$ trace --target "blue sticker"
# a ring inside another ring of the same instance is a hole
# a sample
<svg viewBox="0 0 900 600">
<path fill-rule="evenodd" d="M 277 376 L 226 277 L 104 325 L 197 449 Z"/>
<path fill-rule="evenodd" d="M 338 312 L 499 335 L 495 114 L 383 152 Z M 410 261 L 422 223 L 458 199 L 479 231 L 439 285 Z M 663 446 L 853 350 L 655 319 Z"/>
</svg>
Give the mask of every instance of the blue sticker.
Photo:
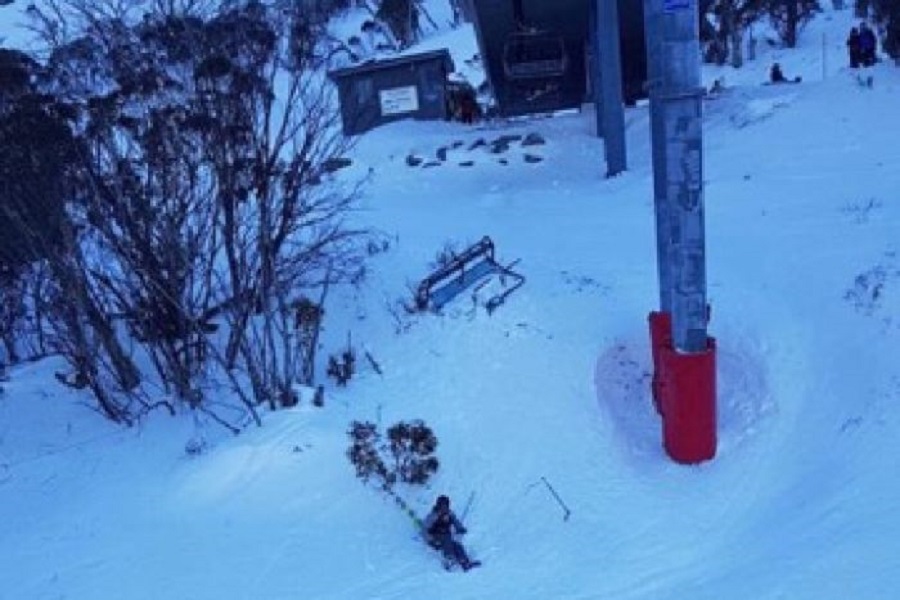
<svg viewBox="0 0 900 600">
<path fill-rule="evenodd" d="M 663 0 L 663 7 L 665 12 L 676 12 L 690 9 L 692 5 L 690 0 Z"/>
</svg>

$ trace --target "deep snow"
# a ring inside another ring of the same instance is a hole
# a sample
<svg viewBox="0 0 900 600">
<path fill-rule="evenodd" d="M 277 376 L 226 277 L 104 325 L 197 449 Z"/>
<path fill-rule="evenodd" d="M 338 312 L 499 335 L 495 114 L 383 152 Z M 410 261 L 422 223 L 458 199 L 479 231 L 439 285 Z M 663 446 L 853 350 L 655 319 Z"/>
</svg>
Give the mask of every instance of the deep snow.
<svg viewBox="0 0 900 600">
<path fill-rule="evenodd" d="M 344 178 L 369 177 L 358 220 L 385 233 L 391 248 L 372 259 L 372 274 L 361 289 L 334 293 L 325 332 L 325 353 L 338 350 L 348 335 L 378 360 L 383 376 L 364 366 L 346 389 L 329 388 L 325 405 L 266 414 L 264 426 L 218 442 L 202 457 L 184 455 L 191 419 L 155 416 L 133 430 L 119 430 L 88 409 L 88 401 L 54 381 L 57 359 L 13 368 L 0 403 L 0 599 L 203 599 L 580 598 L 800 599 L 893 598 L 900 592 L 900 542 L 895 457 L 900 449 L 900 371 L 892 351 L 900 338 L 898 283 L 900 70 L 884 62 L 874 67 L 875 88 L 861 88 L 845 66 L 843 38 L 851 24 L 851 11 L 825 12 L 804 33 L 798 50 L 780 50 L 760 43 L 759 58 L 741 70 L 704 67 L 705 82 L 724 75 L 728 91 L 705 104 L 705 189 L 711 334 L 718 339 L 719 454 L 714 461 L 690 468 L 669 462 L 660 446 L 660 422 L 650 403 L 647 313 L 658 306 L 647 107 L 627 109 L 629 171 L 607 181 L 590 107 L 576 115 L 475 126 L 402 122 L 362 137 Z M 389 423 L 423 417 L 440 437 L 441 470 L 427 490 L 403 489 L 405 498 L 423 513 L 439 492 L 461 503 L 475 491 L 466 543 L 486 565 L 466 575 L 444 572 L 391 501 L 356 479 L 346 457 L 348 423 L 357 418 Z M 490 234 L 502 261 L 516 260 L 528 282 L 490 316 L 465 294 L 441 314 L 394 319 L 392 308 L 424 274 L 439 250 L 449 243 L 458 247 Z M 471 146 L 476 139 L 539 132 L 548 143 L 495 155 Z M 800 86 L 760 86 L 773 59 L 805 80 Z M 446 145 L 449 159 L 440 166 L 411 168 L 404 161 L 411 152 L 429 159 Z M 444 35 L 452 50 L 471 49 L 471 30 Z M 551 484 L 572 511 L 568 521 L 541 478 Z M 544 160 L 527 164 L 526 151 Z"/>
</svg>

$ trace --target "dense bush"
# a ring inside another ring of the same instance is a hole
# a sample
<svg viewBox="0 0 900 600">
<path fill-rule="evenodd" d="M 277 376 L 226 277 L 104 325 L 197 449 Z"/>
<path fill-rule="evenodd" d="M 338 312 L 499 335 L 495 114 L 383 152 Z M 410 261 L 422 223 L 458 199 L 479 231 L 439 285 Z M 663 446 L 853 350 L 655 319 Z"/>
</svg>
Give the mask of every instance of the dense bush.
<svg viewBox="0 0 900 600">
<path fill-rule="evenodd" d="M 401 482 L 414 484 L 424 484 L 439 467 L 439 461 L 434 455 L 438 441 L 432 430 L 421 421 L 401 422 L 394 425 L 387 430 L 389 452 L 393 460 L 393 472 Z"/>
<path fill-rule="evenodd" d="M 345 228 L 343 217 L 356 201 L 357 188 L 331 175 L 351 143 L 340 132 L 340 114 L 333 88 L 320 83 L 328 41 L 320 26 L 328 15 L 347 7 L 346 0 L 155 3 L 61 0 L 28 7 L 29 25 L 48 49 L 40 61 L 12 50 L 0 50 L 0 269 L 17 272 L 38 260 L 47 265 L 54 302 L 47 302 L 55 349 L 69 362 L 71 379 L 85 383 L 110 419 L 130 424 L 158 400 L 159 390 L 171 401 L 205 413 L 214 410 L 203 394 L 210 374 L 227 377 L 243 406 L 258 424 L 257 406 L 264 403 L 274 409 L 295 403 L 294 384 L 313 385 L 315 350 L 324 312 L 325 292 L 331 284 L 359 281 L 365 271 L 365 231 Z M 11 294 L 7 321 L 21 320 L 18 301 Z M 125 12 L 114 17 L 104 10 L 115 5 Z M 176 5 L 195 7 L 190 11 L 173 10 Z"/>
<path fill-rule="evenodd" d="M 439 442 L 432 430 L 421 419 L 408 422 L 401 421 L 387 429 L 387 441 L 374 423 L 353 421 L 349 433 L 351 445 L 347 453 L 349 460 L 355 467 L 357 476 L 367 482 L 374 478 L 382 487 L 390 488 L 397 482 L 420 485 L 425 484 L 439 468 L 439 459 L 434 455 Z"/>
</svg>

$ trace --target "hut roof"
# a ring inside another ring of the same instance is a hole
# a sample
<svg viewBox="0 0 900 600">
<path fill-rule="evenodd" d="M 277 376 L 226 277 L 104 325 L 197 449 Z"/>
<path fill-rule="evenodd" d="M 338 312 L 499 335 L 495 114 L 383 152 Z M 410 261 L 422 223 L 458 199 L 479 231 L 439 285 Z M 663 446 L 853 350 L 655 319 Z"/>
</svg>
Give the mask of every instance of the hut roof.
<svg viewBox="0 0 900 600">
<path fill-rule="evenodd" d="M 452 72 L 455 68 L 450 53 L 446 48 L 427 52 L 400 56 L 381 60 L 372 59 L 364 63 L 333 70 L 328 73 L 329 78 L 336 79 L 408 65 L 436 60 L 441 60 L 445 62 L 448 72 Z"/>
</svg>

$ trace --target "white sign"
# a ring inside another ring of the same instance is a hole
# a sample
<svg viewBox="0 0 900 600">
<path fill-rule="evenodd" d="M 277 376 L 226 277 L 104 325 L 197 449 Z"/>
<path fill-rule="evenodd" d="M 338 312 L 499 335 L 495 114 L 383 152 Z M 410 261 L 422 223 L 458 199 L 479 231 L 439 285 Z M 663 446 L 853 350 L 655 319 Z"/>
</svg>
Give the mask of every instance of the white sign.
<svg viewBox="0 0 900 600">
<path fill-rule="evenodd" d="M 381 90 L 379 92 L 381 111 L 383 116 L 399 114 L 416 111 L 419 109 L 419 104 L 416 86 L 401 87 Z"/>
</svg>

